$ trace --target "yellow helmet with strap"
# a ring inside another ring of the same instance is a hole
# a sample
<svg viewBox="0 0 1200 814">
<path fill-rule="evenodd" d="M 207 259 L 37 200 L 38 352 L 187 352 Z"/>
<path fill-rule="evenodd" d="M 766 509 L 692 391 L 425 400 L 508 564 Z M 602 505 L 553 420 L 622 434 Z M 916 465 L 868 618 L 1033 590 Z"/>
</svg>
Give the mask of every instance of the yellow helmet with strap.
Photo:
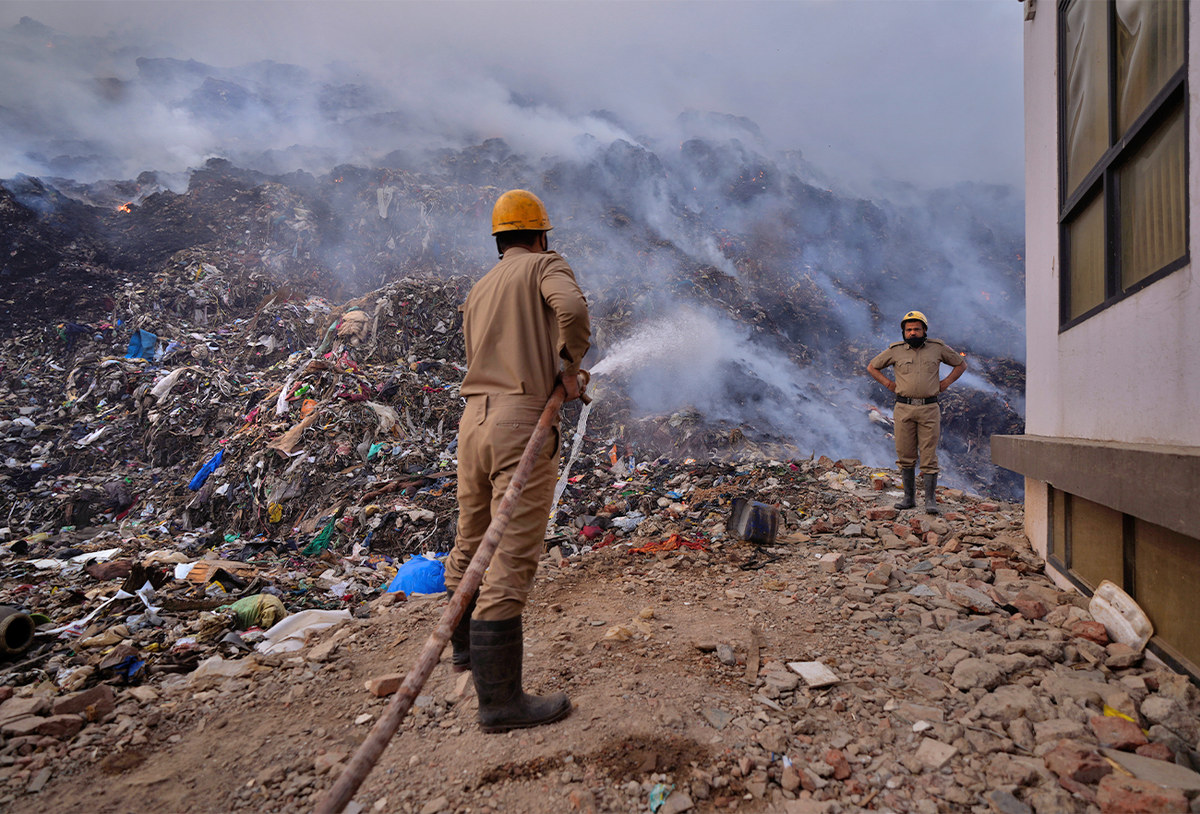
<svg viewBox="0 0 1200 814">
<path fill-rule="evenodd" d="M 503 232 L 524 230 L 545 231 L 552 229 L 546 208 L 538 197 L 529 191 L 521 189 L 514 189 L 502 194 L 494 206 L 492 216 L 492 235 Z"/>
<path fill-rule="evenodd" d="M 906 313 L 901 320 L 902 331 L 906 322 L 916 320 L 922 323 L 926 331 L 928 331 L 928 321 L 925 315 L 921 311 L 913 310 Z"/>
</svg>

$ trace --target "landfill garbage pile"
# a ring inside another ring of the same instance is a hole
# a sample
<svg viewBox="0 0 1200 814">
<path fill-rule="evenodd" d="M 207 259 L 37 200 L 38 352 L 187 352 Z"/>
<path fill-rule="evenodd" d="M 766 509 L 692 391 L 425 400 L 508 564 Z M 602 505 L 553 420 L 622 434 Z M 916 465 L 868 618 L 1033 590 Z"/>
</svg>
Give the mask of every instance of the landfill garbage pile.
<svg viewBox="0 0 1200 814">
<path fill-rule="evenodd" d="M 653 216 L 603 202 L 576 202 L 566 190 L 554 245 L 575 265 L 594 312 L 594 361 L 633 339 L 660 349 L 610 374 L 625 378 L 610 389 L 609 402 L 631 444 L 645 444 L 645 458 L 663 454 L 759 454 L 768 448 L 865 458 L 865 450 L 887 450 L 890 395 L 864 376 L 861 368 L 886 342 L 851 326 L 842 311 L 886 315 L 900 302 L 921 297 L 926 274 L 902 275 L 894 270 L 923 238 L 902 212 L 887 226 L 885 213 L 801 185 L 788 205 L 808 211 L 819 205 L 825 231 L 800 223 L 783 225 L 774 243 L 757 230 L 741 236 L 682 206 L 673 213 L 679 234 L 666 234 L 642 221 Z M 12 303 L 33 301 L 5 330 L 41 322 L 85 322 L 84 313 L 113 326 L 128 311 L 167 309 L 201 325 L 252 317 L 248 306 L 315 295 L 335 305 L 365 295 L 402 276 L 477 277 L 492 261 L 484 239 L 488 207 L 500 189 L 465 181 L 492 172 L 502 181 L 538 173 L 494 141 L 447 156 L 432 171 L 340 167 L 319 179 L 303 173 L 271 177 L 214 159 L 192 174 L 186 195 L 166 191 L 150 172 L 127 184 L 15 179 L 0 187 L 0 211 L 9 213 L 11 260 L 1 272 L 11 283 Z M 1020 494 L 1020 479 L 990 465 L 989 435 L 1020 431 L 1023 365 L 997 352 L 1020 337 L 992 338 L 997 329 L 983 316 L 952 342 L 970 356 L 971 374 L 946 395 L 945 445 L 952 453 L 943 479 L 1011 498 Z M 610 184 L 636 183 L 645 156 L 613 149 L 606 161 Z M 299 345 L 302 338 L 264 332 L 248 339 L 254 362 Z M 1019 275 L 1005 269 L 998 235 L 981 244 L 1004 292 L 1019 290 Z M 682 331 L 690 316 L 708 341 L 667 354 L 661 334 Z M 797 254 L 837 266 L 836 296 L 810 262 L 796 272 Z M 67 300 L 57 303 L 37 295 L 52 280 Z M 548 184 L 572 181 L 557 165 L 542 173 Z M 176 278 L 170 292 L 146 284 L 164 275 Z M 720 239 L 718 256 L 694 250 Z M 660 388 L 664 375 L 691 387 Z M 860 219 L 879 232 L 863 238 Z M 152 290 L 166 299 L 146 302 Z"/>
</svg>

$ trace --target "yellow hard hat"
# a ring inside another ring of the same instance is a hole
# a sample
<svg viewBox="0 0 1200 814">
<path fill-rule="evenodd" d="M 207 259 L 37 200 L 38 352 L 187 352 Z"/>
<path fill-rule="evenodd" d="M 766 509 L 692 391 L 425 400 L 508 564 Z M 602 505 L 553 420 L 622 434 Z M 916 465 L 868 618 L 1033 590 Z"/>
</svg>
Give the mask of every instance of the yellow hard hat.
<svg viewBox="0 0 1200 814">
<path fill-rule="evenodd" d="M 912 310 L 905 314 L 901 321 L 901 326 L 902 330 L 906 322 L 915 320 L 921 322 L 924 326 L 927 332 L 929 328 L 928 321 L 925 315 L 921 311 Z"/>
<path fill-rule="evenodd" d="M 503 232 L 523 230 L 546 231 L 552 229 L 546 208 L 538 197 L 529 191 L 521 189 L 514 189 L 502 194 L 494 206 L 492 216 L 492 235 Z"/>
</svg>

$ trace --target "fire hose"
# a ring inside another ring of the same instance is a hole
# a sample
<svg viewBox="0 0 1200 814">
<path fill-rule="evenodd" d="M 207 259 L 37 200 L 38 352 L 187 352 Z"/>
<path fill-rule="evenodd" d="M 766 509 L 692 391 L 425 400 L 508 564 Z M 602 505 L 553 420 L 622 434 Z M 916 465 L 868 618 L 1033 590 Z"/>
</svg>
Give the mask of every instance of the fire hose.
<svg viewBox="0 0 1200 814">
<path fill-rule="evenodd" d="M 314 814 L 340 814 L 369 774 L 402 722 L 437 663 L 453 631 L 462 617 L 466 605 L 481 584 L 483 576 L 508 525 L 538 456 L 558 418 L 558 412 L 565 399 L 564 387 L 560 383 L 554 390 L 540 417 L 493 519 L 451 599 L 423 648 L 414 667 L 410 671 L 381 717 L 328 792 L 317 805 Z M 585 402 L 590 400 L 584 395 L 580 396 Z"/>
</svg>

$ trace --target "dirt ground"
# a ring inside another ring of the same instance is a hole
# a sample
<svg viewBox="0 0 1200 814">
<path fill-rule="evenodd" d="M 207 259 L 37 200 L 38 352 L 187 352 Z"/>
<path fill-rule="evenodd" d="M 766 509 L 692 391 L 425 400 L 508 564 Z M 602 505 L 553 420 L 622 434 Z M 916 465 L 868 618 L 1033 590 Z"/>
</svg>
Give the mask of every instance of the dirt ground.
<svg viewBox="0 0 1200 814">
<path fill-rule="evenodd" d="M 532 691 L 566 690 L 575 706 L 564 722 L 523 732 L 484 736 L 478 728 L 472 688 L 448 667 L 448 648 L 417 704 L 354 799 L 368 809 L 384 811 L 530 812 L 649 810 L 646 789 L 658 780 L 686 788 L 695 771 L 720 776 L 732 763 L 728 727 L 722 735 L 705 718 L 703 710 L 745 708 L 754 683 L 744 662 L 759 632 L 760 659 L 805 659 L 815 640 L 838 633 L 827 609 L 806 601 L 804 589 L 763 590 L 762 582 L 795 581 L 804 550 L 772 555 L 747 543 L 734 543 L 722 551 L 655 558 L 612 549 L 557 566 L 548 557 L 526 614 L 526 688 Z M 329 634 L 342 640 L 329 661 L 315 664 L 300 655 L 217 689 L 168 695 L 158 708 L 161 719 L 148 742 L 76 771 L 59 771 L 40 795 L 16 800 L 17 810 L 122 812 L 147 811 L 223 812 L 238 808 L 283 812 L 309 809 L 371 727 L 388 702 L 365 691 L 364 681 L 379 674 L 408 671 L 446 604 L 442 596 L 413 598 Z M 698 810 L 760 811 L 766 806 L 735 780 L 696 804 Z M 735 646 L 739 664 L 723 665 L 711 648 L 719 642 Z M 628 641 L 608 641 L 604 635 L 617 624 L 637 632 Z M 332 761 L 340 764 L 318 775 Z"/>
</svg>

